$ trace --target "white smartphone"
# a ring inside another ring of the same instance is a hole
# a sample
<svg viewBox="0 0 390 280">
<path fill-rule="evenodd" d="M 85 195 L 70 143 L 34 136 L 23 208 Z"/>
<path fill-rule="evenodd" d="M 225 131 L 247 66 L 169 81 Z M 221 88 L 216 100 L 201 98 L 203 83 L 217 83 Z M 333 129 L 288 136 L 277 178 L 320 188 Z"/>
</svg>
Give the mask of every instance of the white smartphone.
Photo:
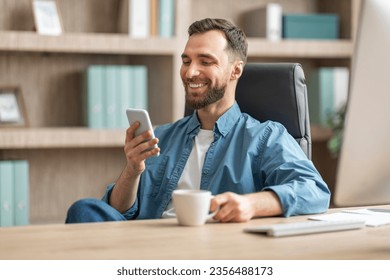
<svg viewBox="0 0 390 280">
<path fill-rule="evenodd" d="M 140 135 L 148 130 L 150 130 L 152 135 L 151 139 L 155 137 L 153 128 L 150 119 L 149 115 L 147 111 L 143 109 L 139 109 L 129 108 L 126 111 L 127 117 L 130 125 L 137 121 L 141 122 L 140 123 L 140 127 L 136 130 L 135 135 L 136 136 Z M 157 147 L 157 143 L 156 145 L 153 147 Z M 157 156 L 159 155 L 158 153 Z"/>
</svg>

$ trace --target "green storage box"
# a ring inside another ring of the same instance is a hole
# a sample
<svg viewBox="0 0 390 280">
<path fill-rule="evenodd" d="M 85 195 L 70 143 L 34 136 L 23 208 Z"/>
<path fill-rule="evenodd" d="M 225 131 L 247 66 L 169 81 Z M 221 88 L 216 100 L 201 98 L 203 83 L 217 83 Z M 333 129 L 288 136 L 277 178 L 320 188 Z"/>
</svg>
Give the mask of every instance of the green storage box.
<svg viewBox="0 0 390 280">
<path fill-rule="evenodd" d="M 283 17 L 283 38 L 290 39 L 339 39 L 339 16 L 335 14 L 284 14 Z"/>
</svg>

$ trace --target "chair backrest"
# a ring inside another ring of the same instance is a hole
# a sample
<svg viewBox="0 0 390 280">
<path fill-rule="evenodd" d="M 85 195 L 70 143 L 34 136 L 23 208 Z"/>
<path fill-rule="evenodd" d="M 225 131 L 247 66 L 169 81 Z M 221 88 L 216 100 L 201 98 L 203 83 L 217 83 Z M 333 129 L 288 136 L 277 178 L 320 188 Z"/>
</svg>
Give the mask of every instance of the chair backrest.
<svg viewBox="0 0 390 280">
<path fill-rule="evenodd" d="M 262 122 L 269 120 L 276 121 L 285 126 L 287 130 L 296 140 L 306 155 L 311 161 L 311 138 L 308 106 L 307 91 L 304 73 L 302 67 L 299 63 L 247 63 L 237 85 L 236 94 L 236 98 L 241 110 Z M 193 110 L 186 108 L 185 115 L 191 114 Z"/>
<path fill-rule="evenodd" d="M 284 125 L 288 131 L 296 140 L 309 159 L 311 159 L 311 139 L 307 91 L 304 73 L 302 66 L 298 63 L 248 63 L 245 67 L 242 75 L 238 83 L 236 93 L 236 99 L 242 111 L 261 121 L 269 120 L 276 121 Z"/>
</svg>

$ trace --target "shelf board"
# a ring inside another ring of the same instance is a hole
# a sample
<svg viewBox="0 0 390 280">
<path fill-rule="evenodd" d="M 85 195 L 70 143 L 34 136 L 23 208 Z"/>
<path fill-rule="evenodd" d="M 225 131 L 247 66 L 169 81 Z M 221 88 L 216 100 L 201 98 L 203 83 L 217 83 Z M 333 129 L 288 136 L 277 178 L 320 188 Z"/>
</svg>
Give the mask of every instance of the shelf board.
<svg viewBox="0 0 390 280">
<path fill-rule="evenodd" d="M 5 31 L 0 33 L 0 51 L 25 52 L 46 52 L 69 53 L 114 54 L 128 54 L 151 55 L 173 55 L 177 45 L 177 40 L 174 38 L 170 39 L 160 38 L 135 39 L 123 34 L 87 33 L 68 33 L 58 36 L 51 36 L 39 35 L 35 32 L 15 31 Z"/>
<path fill-rule="evenodd" d="M 110 130 L 106 129 L 93 129 L 83 128 L 78 128 L 5 128 L 0 130 L 0 149 L 35 149 L 58 148 L 102 148 L 123 147 L 125 139 L 125 129 L 114 129 Z"/>
<path fill-rule="evenodd" d="M 62 148 L 110 148 L 123 147 L 125 138 L 125 129 L 91 129 L 78 127 L 76 128 L 4 128 L 0 130 L 0 149 L 39 149 Z M 312 126 L 311 128 L 312 142 L 326 141 L 332 136 L 332 132 L 330 128 L 326 128 L 318 126 Z"/>
<path fill-rule="evenodd" d="M 248 57 L 269 57 L 271 58 L 275 57 L 294 58 L 298 57 L 303 58 L 351 58 L 353 51 L 353 45 L 352 41 L 343 39 L 341 40 L 282 40 L 273 42 L 265 39 L 248 38 Z"/>
<path fill-rule="evenodd" d="M 51 36 L 39 35 L 35 32 L 19 31 L 4 31 L 0 33 L 0 51 L 25 52 L 40 52 L 75 53 L 108 54 L 161 55 L 174 55 L 177 49 L 177 46 L 181 44 L 177 38 L 157 38 L 135 39 L 123 34 L 89 33 L 68 33 L 58 36 Z M 248 38 L 248 55 L 251 57 L 278 57 L 293 58 L 297 57 L 310 58 L 347 58 L 351 57 L 353 50 L 353 45 L 351 40 L 284 40 L 272 42 L 265 39 L 255 38 Z"/>
</svg>

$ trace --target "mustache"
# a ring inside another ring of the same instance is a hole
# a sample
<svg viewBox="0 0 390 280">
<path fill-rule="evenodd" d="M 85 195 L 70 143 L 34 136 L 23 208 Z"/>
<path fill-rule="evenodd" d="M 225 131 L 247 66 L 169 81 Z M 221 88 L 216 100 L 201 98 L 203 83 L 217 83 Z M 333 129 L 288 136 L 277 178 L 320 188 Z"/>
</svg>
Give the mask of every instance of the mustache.
<svg viewBox="0 0 390 280">
<path fill-rule="evenodd" d="M 182 80 L 184 81 L 182 82 L 189 83 L 209 83 L 209 80 L 207 79 L 199 79 L 187 78 Z"/>
</svg>

